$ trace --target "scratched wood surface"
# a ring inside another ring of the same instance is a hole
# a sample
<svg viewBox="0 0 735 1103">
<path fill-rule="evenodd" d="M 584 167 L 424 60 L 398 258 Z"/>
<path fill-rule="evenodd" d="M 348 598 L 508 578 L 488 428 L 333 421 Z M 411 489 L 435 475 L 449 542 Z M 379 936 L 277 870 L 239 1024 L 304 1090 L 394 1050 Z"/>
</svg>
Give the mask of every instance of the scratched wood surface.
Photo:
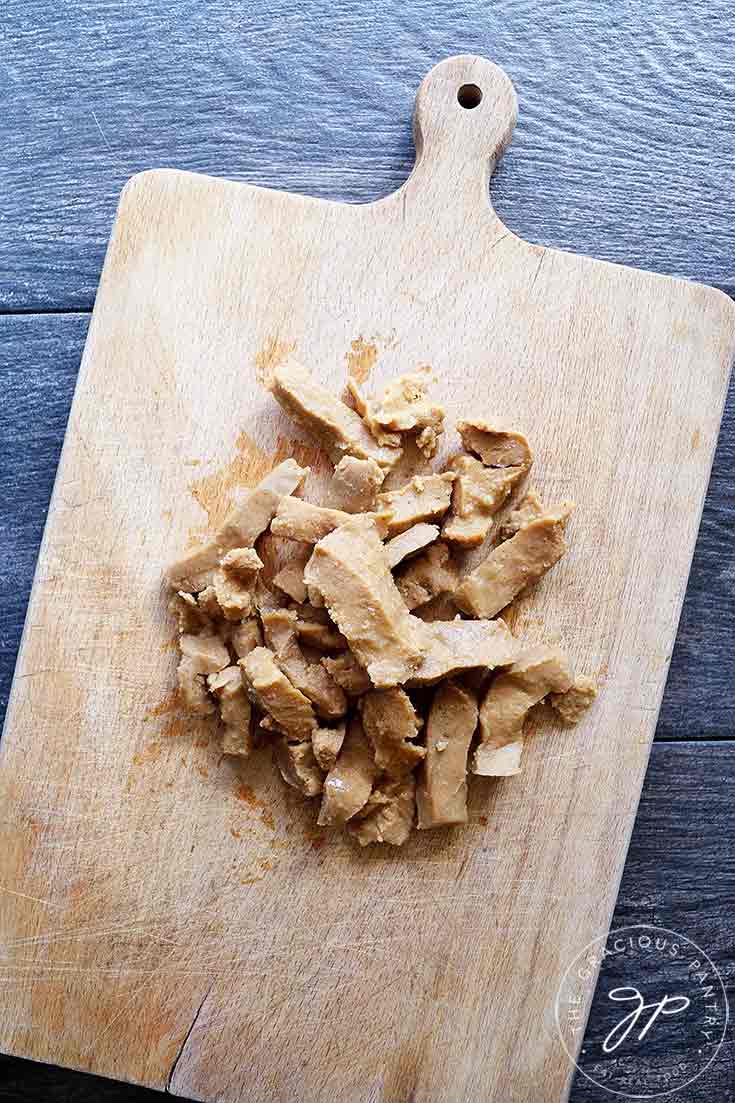
<svg viewBox="0 0 735 1103">
<path fill-rule="evenodd" d="M 494 184 L 494 199 L 501 218 L 528 240 L 735 289 L 732 242 L 735 85 L 732 79 L 732 4 L 727 0 L 632 3 L 520 0 L 468 0 L 459 7 L 427 0 L 333 0 L 303 7 L 290 0 L 207 0 L 97 0 L 61 5 L 53 0 L 4 5 L 0 75 L 5 143 L 12 155 L 1 157 L 0 304 L 7 309 L 89 309 L 93 300 L 117 198 L 124 181 L 137 170 L 168 165 L 339 200 L 369 201 L 397 188 L 412 165 L 409 118 L 415 88 L 425 73 L 440 58 L 465 51 L 491 56 L 508 71 L 519 92 L 523 126 Z"/>
<path fill-rule="evenodd" d="M 510 136 L 513 92 L 496 69 L 463 61 L 432 75 L 419 102 L 420 158 L 406 188 L 378 205 L 346 208 L 169 172 L 138 177 L 126 190 L 100 290 L 42 552 L 2 748 L 0 783 L 10 816 L 4 825 L 5 912 L 13 974 L 0 1017 L 3 1048 L 202 1097 L 268 1099 L 285 1090 L 309 1099 L 413 1093 L 418 1098 L 506 1098 L 509 1075 L 523 1100 L 569 1083 L 569 1065 L 549 1035 L 542 1036 L 560 963 L 609 919 L 664 682 L 735 343 L 733 306 L 720 293 L 527 245 L 506 230 L 487 205 L 487 165 Z M 256 394 L 254 376 L 292 343 L 335 384 L 359 335 L 378 348 L 377 379 L 409 360 L 431 360 L 450 400 L 462 378 L 467 404 L 486 403 L 500 416 L 544 410 L 540 488 L 549 495 L 573 488 L 580 506 L 573 552 L 535 602 L 519 607 L 515 625 L 532 632 L 538 610 L 560 629 L 577 663 L 607 674 L 600 705 L 580 731 L 534 747 L 516 792 L 476 793 L 472 829 L 455 840 L 419 840 L 400 856 L 363 856 L 304 831 L 303 811 L 274 783 L 266 762 L 254 764 L 249 790 L 196 726 L 165 710 L 171 666 L 158 565 L 203 517 L 187 490 L 216 513 L 234 476 L 253 475 L 271 461 L 285 429 Z M 456 89 L 467 78 L 482 84 L 484 100 L 471 114 L 457 106 Z M 513 980 L 533 968 L 533 998 L 521 998 Z M 224 432 L 237 410 L 248 437 Z M 658 549 L 665 537 L 671 558 L 662 577 Z M 625 482 L 618 467 L 620 441 L 627 441 Z M 191 473 L 205 454 L 216 470 Z M 364 995 L 373 986 L 381 1016 Z M 644 510 L 647 529 L 630 524 Z"/>
</svg>

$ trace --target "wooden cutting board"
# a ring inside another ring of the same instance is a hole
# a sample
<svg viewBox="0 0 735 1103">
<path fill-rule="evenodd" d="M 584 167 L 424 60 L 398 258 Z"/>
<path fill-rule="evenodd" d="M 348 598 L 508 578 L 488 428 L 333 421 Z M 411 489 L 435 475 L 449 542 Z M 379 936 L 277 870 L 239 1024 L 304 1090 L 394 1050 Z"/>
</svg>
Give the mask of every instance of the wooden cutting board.
<svg viewBox="0 0 735 1103">
<path fill-rule="evenodd" d="M 501 223 L 488 203 L 488 176 L 512 133 L 517 102 L 508 77 L 484 59 L 460 56 L 435 67 L 422 84 L 416 103 L 417 167 L 400 191 L 372 205 L 347 206 L 174 171 L 139 174 L 124 189 L 97 299 L 38 565 L 0 756 L 0 936 L 3 952 L 0 1046 L 7 1052 L 156 1086 L 199 1099 L 266 1101 L 549 1101 L 564 1098 L 574 1071 L 554 1031 L 554 996 L 562 974 L 576 953 L 609 923 L 648 756 L 693 549 L 735 345 L 735 307 L 719 291 L 527 244 Z M 563 641 L 579 671 L 601 675 L 600 701 L 578 729 L 561 730 L 543 716 L 527 746 L 523 775 L 500 782 L 473 780 L 470 824 L 462 830 L 415 835 L 403 851 L 363 851 L 314 826 L 315 810 L 285 790 L 264 752 L 250 765 L 221 760 L 211 726 L 182 717 L 173 698 L 175 655 L 161 569 L 186 542 L 222 517 L 235 493 L 288 454 L 324 466 L 257 383 L 290 351 L 336 389 L 348 370 L 376 385 L 421 363 L 432 364 L 451 415 L 479 411 L 526 430 L 537 452 L 535 482 L 544 499 L 575 498 L 570 553 L 544 583 L 511 611 L 515 631 Z"/>
</svg>

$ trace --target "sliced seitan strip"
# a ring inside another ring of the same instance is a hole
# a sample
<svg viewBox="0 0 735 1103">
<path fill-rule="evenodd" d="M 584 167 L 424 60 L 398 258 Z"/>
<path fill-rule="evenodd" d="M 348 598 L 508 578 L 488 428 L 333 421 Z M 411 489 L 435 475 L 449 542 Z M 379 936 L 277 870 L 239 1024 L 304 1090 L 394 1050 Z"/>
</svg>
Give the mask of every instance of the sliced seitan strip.
<svg viewBox="0 0 735 1103">
<path fill-rule="evenodd" d="M 560 693 L 552 693 L 549 697 L 549 703 L 566 725 L 573 725 L 578 723 L 594 701 L 598 691 L 595 679 L 588 676 L 578 676 L 567 691 Z"/>
<path fill-rule="evenodd" d="M 333 728 L 325 727 L 317 727 L 312 733 L 312 744 L 315 758 L 319 766 L 325 771 L 329 771 L 334 767 L 344 741 L 347 722 L 343 721 Z"/>
<path fill-rule="evenodd" d="M 322 665 L 307 661 L 298 642 L 297 626 L 297 615 L 295 611 L 284 609 L 262 612 L 261 620 L 267 646 L 271 649 L 275 656 L 277 664 L 293 685 L 311 701 L 317 715 L 326 719 L 337 719 L 347 712 L 347 700 L 345 694 Z"/>
<path fill-rule="evenodd" d="M 459 420 L 456 427 L 466 450 L 477 455 L 486 466 L 501 468 L 522 468 L 526 474 L 531 468 L 533 461 L 532 453 L 526 437 L 517 432 L 497 429 L 483 418 Z"/>
<path fill-rule="evenodd" d="M 204 677 L 196 668 L 196 663 L 190 658 L 183 655 L 179 662 L 177 672 L 178 677 L 179 697 L 184 708 L 189 712 L 195 715 L 211 715 L 215 710 L 215 706 L 207 690 Z"/>
<path fill-rule="evenodd" d="M 385 548 L 391 569 L 393 569 L 405 559 L 419 552 L 435 541 L 439 535 L 439 528 L 435 525 L 420 523 L 394 537 L 386 543 Z"/>
<path fill-rule="evenodd" d="M 523 741 L 523 726 L 528 711 L 550 693 L 564 693 L 571 687 L 572 681 L 566 658 L 558 648 L 541 645 L 529 649 L 508 670 L 501 673 L 493 680 L 482 702 L 479 719 L 481 741 L 476 750 L 472 766 L 473 773 L 489 776 L 507 776 L 519 773 Z"/>
<path fill-rule="evenodd" d="M 310 544 L 314 544 L 353 516 L 343 511 L 321 507 L 297 498 L 290 497 L 282 499 L 271 524 L 271 531 L 274 535 Z"/>
<path fill-rule="evenodd" d="M 264 647 L 258 647 L 249 653 L 240 663 L 247 692 L 255 705 L 270 716 L 278 729 L 290 739 L 296 741 L 310 739 L 316 720 L 311 702 L 295 687 L 281 670 L 272 652 Z"/>
<path fill-rule="evenodd" d="M 180 697 L 185 708 L 194 715 L 209 715 L 215 711 L 213 702 L 207 691 L 205 680 L 206 676 L 218 672 L 228 666 L 230 659 L 227 649 L 218 636 L 183 633 L 179 641 L 181 657 L 178 667 L 178 680 Z"/>
<path fill-rule="evenodd" d="M 196 597 L 191 593 L 179 591 L 172 596 L 169 605 L 169 611 L 177 616 L 179 633 L 197 634 L 201 632 L 208 633 L 212 631 L 212 620 L 209 612 L 202 608 Z"/>
<path fill-rule="evenodd" d="M 425 646 L 423 624 L 410 615 L 393 581 L 386 553 L 374 520 L 367 515 L 356 515 L 317 544 L 305 570 L 305 582 L 320 592 L 331 617 L 344 635 L 356 657 L 367 670 L 374 685 L 380 687 L 396 685 L 406 680 L 419 665 Z"/>
<path fill-rule="evenodd" d="M 445 677 L 477 668 L 491 669 L 512 664 L 519 655 L 519 645 L 502 619 L 477 621 L 456 619 L 452 621 L 438 621 L 426 626 L 429 646 L 420 666 L 410 677 L 407 684 L 411 686 L 430 685 Z"/>
<path fill-rule="evenodd" d="M 348 833 L 354 837 L 362 847 L 375 843 L 385 843 L 396 846 L 402 845 L 407 841 L 414 824 L 416 804 L 416 781 L 412 774 L 398 781 L 387 781 L 382 783 L 377 795 L 381 798 L 367 816 L 352 819 L 347 826 Z"/>
<path fill-rule="evenodd" d="M 386 689 L 372 690 L 359 699 L 359 707 L 365 733 L 373 747 L 376 766 L 392 778 L 399 778 L 410 772 L 424 757 L 426 749 L 411 742 L 417 735 L 422 724 L 407 694 L 399 686 Z"/>
<path fill-rule="evenodd" d="M 440 595 L 453 592 L 458 583 L 458 570 L 452 559 L 448 546 L 441 541 L 430 547 L 422 554 L 400 569 L 395 576 L 397 587 L 409 609 L 414 609 Z"/>
<path fill-rule="evenodd" d="M 337 465 L 343 456 L 348 455 L 363 459 L 373 459 L 382 468 L 389 470 L 399 461 L 402 450 L 398 447 L 380 447 L 358 413 L 313 379 L 310 373 L 292 358 L 274 371 L 272 394 L 289 416 L 316 439 L 328 454 L 333 464 Z"/>
<path fill-rule="evenodd" d="M 347 648 L 347 640 L 338 630 L 331 619 L 325 607 L 307 603 L 294 606 L 297 616 L 297 622 L 296 626 L 299 637 L 304 644 L 326 651 L 339 651 Z"/>
<path fill-rule="evenodd" d="M 426 727 L 426 756 L 420 770 L 417 792 L 418 828 L 423 829 L 467 823 L 467 762 L 470 745 L 477 725 L 478 709 L 476 695 L 468 689 L 452 681 L 448 681 L 437 687 L 432 701 Z"/>
<path fill-rule="evenodd" d="M 448 511 L 451 501 L 452 487 L 455 477 L 454 471 L 424 476 L 414 476 L 408 483 L 396 490 L 378 494 L 378 509 L 387 513 L 387 535 L 391 538 L 418 523 L 438 520 Z"/>
<path fill-rule="evenodd" d="M 303 573 L 305 565 L 311 554 L 311 546 L 300 547 L 289 555 L 289 560 L 273 578 L 272 583 L 279 590 L 284 593 L 293 601 L 304 604 L 307 600 L 307 591 L 303 579 Z"/>
<path fill-rule="evenodd" d="M 428 396 L 430 384 L 436 380 L 430 368 L 426 366 L 388 382 L 379 399 L 365 399 L 354 379 L 348 380 L 348 387 L 356 406 L 373 434 L 380 443 L 386 444 L 395 443 L 396 433 L 409 432 L 416 435 L 418 448 L 429 458 L 434 455 L 443 427 L 445 412 L 442 406 L 430 400 Z"/>
<path fill-rule="evenodd" d="M 252 706 L 243 686 L 242 671 L 238 666 L 228 666 L 224 670 L 208 676 L 207 683 L 210 691 L 219 701 L 220 713 L 224 726 L 222 749 L 224 754 L 246 757 L 253 751 L 254 743 L 251 731 L 251 722 Z"/>
<path fill-rule="evenodd" d="M 451 512 L 444 522 L 442 533 L 444 538 L 467 548 L 479 546 L 485 539 L 492 527 L 495 516 L 525 474 L 525 469 L 519 467 L 501 468 L 489 468 L 473 456 L 461 455 L 453 459 L 451 466 L 457 477 L 453 485 Z"/>
<path fill-rule="evenodd" d="M 366 512 L 372 510 L 375 506 L 378 492 L 385 478 L 385 471 L 372 459 L 360 459 L 350 456 L 344 456 L 335 468 L 329 489 L 329 500 L 332 507 L 350 513 Z"/>
<path fill-rule="evenodd" d="M 254 616 L 246 619 L 234 628 L 231 638 L 231 644 L 238 658 L 244 658 L 257 647 L 262 646 L 262 635 L 258 618 Z"/>
<path fill-rule="evenodd" d="M 460 609 L 477 617 L 493 617 L 503 609 L 525 588 L 537 582 L 562 556 L 566 550 L 564 528 L 574 504 L 565 502 L 530 521 L 511 538 L 492 550 L 473 572 L 466 577 L 455 592 L 454 599 Z"/>
<path fill-rule="evenodd" d="M 529 489 L 516 508 L 509 512 L 499 530 L 499 540 L 503 541 L 511 538 L 531 521 L 543 514 L 543 505 L 538 495 L 533 489 Z"/>
<path fill-rule="evenodd" d="M 317 823 L 322 826 L 345 823 L 363 807 L 369 798 L 377 772 L 371 747 L 364 732 L 359 715 L 350 718 L 342 747 L 336 763 L 324 781 L 322 803 Z"/>
<path fill-rule="evenodd" d="M 263 564 L 254 548 L 244 547 L 230 550 L 222 557 L 220 569 L 214 573 L 212 587 L 216 601 L 225 619 L 232 621 L 239 621 L 251 615 L 255 607 L 255 590 L 258 576 Z"/>
<path fill-rule="evenodd" d="M 320 660 L 327 671 L 348 696 L 358 697 L 372 688 L 372 683 L 366 670 L 359 663 L 353 654 L 348 650 L 343 653 L 334 657 L 324 657 Z"/>
<path fill-rule="evenodd" d="M 269 525 L 282 498 L 290 495 L 299 488 L 308 473 L 309 468 L 303 469 L 292 459 L 288 459 L 272 470 L 230 513 L 215 538 L 202 547 L 190 552 L 172 565 L 166 573 L 167 580 L 174 589 L 190 592 L 199 592 L 211 584 L 223 555 L 232 548 L 253 546 L 256 540 Z"/>
<path fill-rule="evenodd" d="M 324 776 L 316 760 L 311 741 L 289 742 L 286 737 L 280 736 L 274 740 L 274 755 L 276 764 L 283 779 L 288 785 L 307 797 L 315 796 L 322 792 Z"/>
</svg>

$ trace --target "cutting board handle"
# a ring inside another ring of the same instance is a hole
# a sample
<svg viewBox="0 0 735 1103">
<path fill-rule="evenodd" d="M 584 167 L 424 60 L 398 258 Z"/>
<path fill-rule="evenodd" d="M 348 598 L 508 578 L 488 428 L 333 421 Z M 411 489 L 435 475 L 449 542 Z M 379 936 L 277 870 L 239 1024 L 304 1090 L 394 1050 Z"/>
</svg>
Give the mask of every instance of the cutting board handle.
<svg viewBox="0 0 735 1103">
<path fill-rule="evenodd" d="M 417 93 L 413 120 L 417 159 L 410 181 L 412 191 L 428 187 L 445 193 L 463 206 L 487 211 L 489 204 L 488 189 L 489 177 L 510 141 L 517 117 L 517 98 L 512 82 L 503 70 L 485 58 L 473 55 L 458 55 L 442 61 L 426 75 Z"/>
</svg>

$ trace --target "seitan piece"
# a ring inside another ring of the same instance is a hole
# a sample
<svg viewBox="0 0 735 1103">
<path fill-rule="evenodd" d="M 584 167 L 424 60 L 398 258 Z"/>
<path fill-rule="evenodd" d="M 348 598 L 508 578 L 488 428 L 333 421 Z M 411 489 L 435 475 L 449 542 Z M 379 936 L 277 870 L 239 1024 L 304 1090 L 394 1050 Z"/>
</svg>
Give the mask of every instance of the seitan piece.
<svg viewBox="0 0 735 1103">
<path fill-rule="evenodd" d="M 322 664 L 335 681 L 345 692 L 349 696 L 358 697 L 372 688 L 372 683 L 366 670 L 359 663 L 355 656 L 347 649 L 345 652 L 334 657 L 325 656 L 321 660 Z"/>
<path fill-rule="evenodd" d="M 244 689 L 241 669 L 237 666 L 228 666 L 221 671 L 208 676 L 207 683 L 210 691 L 219 702 L 221 719 L 224 725 L 222 748 L 224 754 L 246 757 L 252 752 L 254 744 L 251 729 L 251 703 Z"/>
<path fill-rule="evenodd" d="M 578 676 L 567 691 L 560 693 L 552 693 L 549 697 L 549 703 L 566 725 L 573 725 L 580 721 L 583 716 L 593 703 L 597 695 L 597 684 L 594 678 L 587 676 Z"/>
<path fill-rule="evenodd" d="M 314 380 L 308 370 L 291 358 L 274 371 L 272 393 L 284 410 L 299 425 L 310 433 L 325 450 L 335 466 L 346 454 L 362 459 L 372 459 L 383 469 L 390 470 L 399 461 L 402 451 L 400 447 L 382 447 L 377 443 L 359 414 Z"/>
<path fill-rule="evenodd" d="M 272 580 L 274 586 L 289 597 L 293 602 L 302 603 L 307 602 L 307 592 L 303 577 L 304 567 L 311 553 L 311 547 L 304 547 L 290 554 L 289 561 L 277 573 Z"/>
<path fill-rule="evenodd" d="M 394 537 L 386 543 L 385 548 L 391 569 L 395 568 L 405 559 L 419 552 L 435 541 L 439 535 L 439 528 L 435 525 L 420 523 Z"/>
<path fill-rule="evenodd" d="M 430 384 L 436 380 L 430 368 L 425 366 L 411 373 L 405 374 L 389 382 L 378 399 L 366 399 L 353 378 L 348 381 L 348 388 L 357 408 L 375 437 L 380 443 L 387 444 L 396 443 L 396 433 L 410 432 L 416 436 L 418 448 L 430 459 L 436 451 L 438 440 L 443 430 L 445 412 L 442 406 L 430 400 L 428 396 Z"/>
<path fill-rule="evenodd" d="M 228 666 L 230 659 L 228 650 L 216 635 L 197 635 L 185 633 L 180 636 L 179 642 L 181 657 L 178 667 L 178 680 L 180 697 L 186 710 L 196 715 L 210 715 L 216 710 L 206 687 L 205 679 L 207 675 L 216 673 Z"/>
<path fill-rule="evenodd" d="M 271 523 L 271 531 L 274 535 L 310 544 L 314 544 L 349 519 L 352 515 L 342 511 L 317 506 L 298 498 L 283 498 Z"/>
<path fill-rule="evenodd" d="M 221 566 L 213 575 L 212 588 L 217 605 L 225 619 L 232 621 L 239 621 L 251 615 L 255 607 L 254 593 L 259 572 L 263 564 L 254 548 L 237 548 L 229 551 L 221 558 Z"/>
<path fill-rule="evenodd" d="M 335 727 L 317 727 L 312 733 L 312 744 L 315 758 L 319 766 L 324 770 L 328 772 L 334 767 L 344 741 L 347 723 L 343 721 Z"/>
<path fill-rule="evenodd" d="M 385 471 L 372 459 L 359 459 L 352 456 L 344 456 L 335 468 L 329 489 L 329 500 L 332 507 L 350 513 L 366 512 L 372 510 L 375 506 L 378 492 L 385 478 Z"/>
<path fill-rule="evenodd" d="M 423 625 L 409 613 L 393 581 L 386 553 L 374 520 L 369 515 L 356 515 L 317 544 L 304 574 L 306 586 L 314 586 L 321 594 L 331 617 L 345 637 L 357 659 L 366 668 L 375 687 L 387 687 L 405 681 L 419 665 L 425 646 Z"/>
<path fill-rule="evenodd" d="M 519 656 L 519 645 L 502 619 L 477 621 L 456 619 L 451 621 L 436 621 L 424 628 L 430 644 L 420 665 L 406 683 L 410 686 L 431 685 L 445 677 L 477 668 L 491 669 L 512 664 Z"/>
<path fill-rule="evenodd" d="M 193 659 L 183 656 L 179 662 L 177 672 L 178 678 L 179 698 L 187 711 L 195 715 L 211 715 L 215 710 L 215 706 L 207 690 L 204 676 L 196 668 L 196 664 Z"/>
<path fill-rule="evenodd" d="M 314 797 L 322 792 L 324 775 L 316 760 L 311 741 L 290 742 L 283 735 L 274 740 L 274 756 L 276 764 L 283 779 L 286 783 L 306 797 Z"/>
<path fill-rule="evenodd" d="M 320 826 L 345 823 L 363 807 L 370 796 L 377 772 L 371 747 L 364 732 L 359 715 L 354 715 L 349 721 L 343 744 L 335 765 L 324 780 L 322 804 L 317 822 Z"/>
<path fill-rule="evenodd" d="M 421 522 L 440 520 L 448 510 L 451 502 L 452 486 L 455 479 L 454 471 L 424 476 L 415 476 L 398 490 L 378 494 L 378 508 L 388 514 L 387 523 L 387 536 L 392 537 Z"/>
<path fill-rule="evenodd" d="M 421 722 L 407 694 L 399 686 L 386 689 L 372 690 L 359 699 L 359 707 L 364 730 L 373 748 L 376 767 L 392 778 L 399 778 L 410 772 L 424 757 L 426 749 L 413 743 L 420 729 Z"/>
<path fill-rule="evenodd" d="M 191 593 L 179 591 L 172 596 L 169 605 L 169 611 L 177 617 L 179 633 L 196 634 L 203 632 L 207 634 L 212 632 L 212 619 L 208 612 L 202 608 L 196 597 Z"/>
<path fill-rule="evenodd" d="M 515 535 L 530 521 L 543 514 L 543 506 L 538 494 L 530 488 L 516 508 L 510 511 L 500 527 L 498 535 L 500 542 L 509 539 Z"/>
<path fill-rule="evenodd" d="M 230 513 L 215 538 L 202 547 L 192 551 L 173 564 L 166 573 L 167 580 L 174 589 L 190 592 L 199 592 L 211 584 L 224 554 L 231 549 L 241 547 L 252 547 L 257 539 L 268 527 L 282 498 L 290 495 L 300 487 L 308 472 L 309 468 L 302 468 L 292 459 L 288 459 L 272 470 Z"/>
<path fill-rule="evenodd" d="M 347 699 L 343 691 L 321 664 L 311 663 L 306 660 L 298 641 L 296 611 L 279 609 L 261 613 L 261 621 L 266 643 L 274 654 L 279 667 L 297 689 L 311 701 L 318 716 L 327 719 L 337 719 L 347 712 Z"/>
<path fill-rule="evenodd" d="M 491 529 L 495 516 L 525 474 L 525 469 L 520 467 L 497 468 L 485 466 L 480 460 L 468 455 L 459 455 L 452 460 L 451 466 L 456 475 L 452 491 L 451 512 L 444 522 L 442 534 L 445 539 L 467 548 L 478 546 L 484 541 Z"/>
<path fill-rule="evenodd" d="M 422 554 L 400 568 L 395 577 L 397 587 L 409 609 L 414 609 L 441 595 L 453 592 L 458 583 L 458 570 L 452 559 L 448 546 L 441 541 L 431 546 Z"/>
<path fill-rule="evenodd" d="M 477 455 L 486 466 L 501 468 L 522 468 L 526 474 L 532 466 L 533 458 L 527 439 L 519 432 L 502 430 L 492 427 L 488 421 L 480 418 L 460 420 L 456 427 L 466 450 Z"/>
<path fill-rule="evenodd" d="M 249 653 L 257 647 L 262 646 L 262 635 L 258 618 L 254 616 L 244 620 L 233 629 L 231 643 L 237 657 L 241 659 L 246 657 Z"/>
<path fill-rule="evenodd" d="M 347 826 L 347 830 L 363 847 L 375 843 L 385 843 L 396 846 L 402 845 L 407 841 L 414 824 L 416 804 L 416 782 L 413 774 L 399 780 L 383 782 L 378 790 L 373 792 L 377 798 L 368 815 L 354 817 Z"/>
<path fill-rule="evenodd" d="M 511 538 L 492 550 L 473 572 L 466 577 L 455 592 L 454 599 L 460 609 L 477 617 L 493 617 L 503 609 L 525 588 L 537 582 L 559 560 L 566 550 L 564 528 L 574 504 L 565 502 L 530 521 Z"/>
<path fill-rule="evenodd" d="M 550 693 L 565 693 L 573 684 L 565 655 L 557 648 L 540 645 L 529 649 L 507 670 L 498 675 L 492 682 L 482 702 L 479 715 L 480 741 L 475 753 L 472 768 L 474 773 L 489 776 L 506 776 L 519 773 L 523 741 L 523 726 L 528 711 Z"/>
<path fill-rule="evenodd" d="M 477 698 L 471 690 L 452 681 L 447 681 L 438 686 L 432 701 L 426 725 L 426 755 L 420 770 L 417 792 L 418 828 L 423 829 L 467 823 L 467 762 L 470 745 L 477 725 L 478 715 Z"/>
<path fill-rule="evenodd" d="M 325 607 L 307 603 L 294 606 L 297 613 L 297 622 L 296 626 L 299 637 L 304 644 L 326 651 L 339 651 L 347 648 L 347 640 L 338 630 L 331 619 Z"/>
<path fill-rule="evenodd" d="M 316 720 L 312 705 L 308 698 L 295 687 L 281 670 L 272 652 L 264 647 L 257 647 L 240 661 L 245 687 L 254 704 L 271 717 L 277 728 L 293 741 L 310 739 Z"/>
</svg>

